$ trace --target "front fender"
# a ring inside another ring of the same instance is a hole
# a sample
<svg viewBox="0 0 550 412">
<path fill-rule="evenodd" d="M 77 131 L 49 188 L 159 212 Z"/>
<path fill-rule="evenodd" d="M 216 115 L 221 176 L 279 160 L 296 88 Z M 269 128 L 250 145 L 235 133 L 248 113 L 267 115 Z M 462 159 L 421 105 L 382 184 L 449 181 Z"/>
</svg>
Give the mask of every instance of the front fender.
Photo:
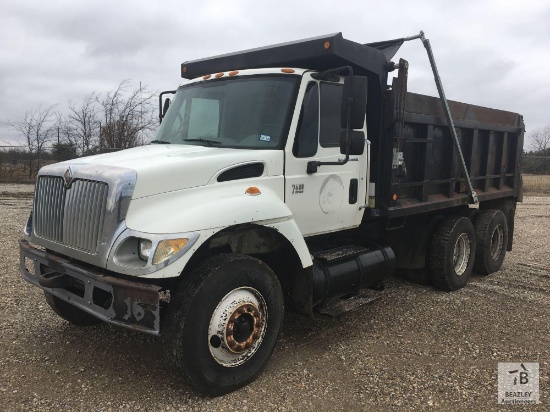
<svg viewBox="0 0 550 412">
<path fill-rule="evenodd" d="M 255 184 L 260 188 L 261 194 L 256 196 L 245 195 L 245 191 L 251 183 L 234 183 L 225 185 L 211 185 L 131 200 L 125 223 L 129 229 L 150 234 L 165 234 L 168 238 L 172 233 L 195 232 L 200 233 L 199 238 L 188 252 L 164 270 L 146 275 L 146 277 L 160 277 L 175 276 L 181 272 L 194 252 L 213 235 L 225 228 L 241 224 L 251 223 L 273 228 L 283 235 L 293 246 L 301 261 L 303 267 L 311 266 L 312 262 L 309 250 L 290 210 L 275 190 L 267 185 Z"/>
<path fill-rule="evenodd" d="M 251 196 L 244 193 L 251 183 L 233 183 L 225 185 L 210 185 L 156 195 L 132 200 L 126 218 L 126 224 L 128 228 L 142 232 L 156 234 L 202 231 L 207 229 L 222 228 L 240 224 L 292 218 L 292 213 L 275 189 L 271 179 L 264 179 L 264 185 L 256 184 L 261 191 L 261 195 Z"/>
</svg>

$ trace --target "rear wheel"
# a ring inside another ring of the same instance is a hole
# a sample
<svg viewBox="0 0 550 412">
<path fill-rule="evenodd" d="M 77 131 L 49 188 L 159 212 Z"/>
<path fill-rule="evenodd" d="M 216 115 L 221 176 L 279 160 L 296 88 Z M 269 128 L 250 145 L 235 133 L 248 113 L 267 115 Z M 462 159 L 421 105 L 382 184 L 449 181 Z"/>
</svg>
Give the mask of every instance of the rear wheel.
<svg viewBox="0 0 550 412">
<path fill-rule="evenodd" d="M 470 278 L 473 266 L 476 247 L 476 241 L 472 222 L 467 217 L 457 216 L 450 216 L 441 221 L 438 226 L 430 243 L 428 261 L 431 280 L 433 285 L 439 289 L 449 291 L 457 290 L 465 286 Z"/>
<path fill-rule="evenodd" d="M 57 297 L 48 292 L 44 291 L 46 301 L 53 311 L 59 316 L 72 324 L 79 326 L 90 326 L 102 323 L 101 320 Z"/>
<path fill-rule="evenodd" d="M 498 271 L 501 267 L 505 257 L 508 240 L 508 227 L 506 217 L 502 211 L 494 209 L 480 211 L 474 223 L 477 246 L 474 267 L 474 272 L 483 275 L 487 275 Z"/>
<path fill-rule="evenodd" d="M 198 391 L 212 395 L 221 395 L 242 387 L 256 378 L 267 364 L 276 343 L 283 319 L 283 294 L 277 278 L 270 268 L 262 262 L 249 256 L 223 254 L 210 258 L 179 285 L 169 305 L 164 329 L 162 333 L 163 341 L 169 360 L 179 368 L 187 382 Z"/>
</svg>

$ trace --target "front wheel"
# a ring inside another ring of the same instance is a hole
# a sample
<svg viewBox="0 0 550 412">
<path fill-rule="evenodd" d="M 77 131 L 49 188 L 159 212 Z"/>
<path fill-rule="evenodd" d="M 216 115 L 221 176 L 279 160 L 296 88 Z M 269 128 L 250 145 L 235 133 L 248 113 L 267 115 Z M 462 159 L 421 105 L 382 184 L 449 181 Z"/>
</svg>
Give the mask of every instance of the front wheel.
<svg viewBox="0 0 550 412">
<path fill-rule="evenodd" d="M 282 290 L 277 278 L 270 268 L 262 262 L 249 256 L 223 254 L 212 257 L 181 282 L 171 300 L 167 313 L 165 327 L 162 333 L 165 349 L 170 361 L 180 369 L 186 381 L 198 391 L 211 395 L 221 395 L 242 387 L 255 379 L 268 363 L 282 325 L 284 311 Z"/>
</svg>

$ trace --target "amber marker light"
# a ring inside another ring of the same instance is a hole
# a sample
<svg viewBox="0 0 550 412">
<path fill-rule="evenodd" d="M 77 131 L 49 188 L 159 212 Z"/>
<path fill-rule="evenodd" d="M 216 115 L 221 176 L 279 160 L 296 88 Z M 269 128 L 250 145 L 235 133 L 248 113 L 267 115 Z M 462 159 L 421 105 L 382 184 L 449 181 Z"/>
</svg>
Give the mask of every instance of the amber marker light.
<svg viewBox="0 0 550 412">
<path fill-rule="evenodd" d="M 397 194 L 393 194 L 392 198 L 394 202 L 395 201 L 397 200 Z"/>
<path fill-rule="evenodd" d="M 217 73 L 215 76 L 215 78 L 220 78 L 224 76 L 224 74 L 222 71 L 221 73 Z"/>
<path fill-rule="evenodd" d="M 234 76 L 238 74 L 240 72 L 236 71 L 231 71 L 230 73 L 229 71 L 229 76 Z"/>
<path fill-rule="evenodd" d="M 325 41 L 323 46 L 325 50 L 328 50 L 331 46 L 331 45 L 330 41 Z"/>
<path fill-rule="evenodd" d="M 204 78 L 202 79 L 207 80 L 211 78 L 211 75 L 209 74 L 202 77 Z"/>
<path fill-rule="evenodd" d="M 256 196 L 261 194 L 261 192 L 257 187 L 253 186 L 250 187 L 245 190 L 245 194 L 252 196 Z"/>
<path fill-rule="evenodd" d="M 282 67 L 281 72 L 286 73 L 295 73 L 295 70 L 293 69 L 287 68 L 283 68 Z"/>
<path fill-rule="evenodd" d="M 165 261 L 177 253 L 184 248 L 188 241 L 188 238 L 179 238 L 177 239 L 162 240 L 158 243 L 152 262 L 153 266 L 159 264 Z"/>
<path fill-rule="evenodd" d="M 182 72 L 185 73 L 187 73 L 188 69 L 187 66 L 183 66 L 182 68 Z"/>
</svg>

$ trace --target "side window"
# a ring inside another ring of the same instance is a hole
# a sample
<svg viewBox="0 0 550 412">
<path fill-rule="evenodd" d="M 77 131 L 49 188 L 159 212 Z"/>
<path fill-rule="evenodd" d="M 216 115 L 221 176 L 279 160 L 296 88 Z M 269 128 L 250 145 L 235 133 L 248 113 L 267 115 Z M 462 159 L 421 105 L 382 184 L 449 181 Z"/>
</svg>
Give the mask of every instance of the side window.
<svg viewBox="0 0 550 412">
<path fill-rule="evenodd" d="M 321 115 L 320 120 L 320 136 L 319 140 L 322 147 L 340 147 L 341 125 L 341 102 L 343 90 L 343 85 L 331 83 L 321 83 L 320 88 L 321 92 L 320 105 L 320 111 Z"/>
<path fill-rule="evenodd" d="M 213 139 L 218 137 L 219 121 L 219 100 L 198 98 L 192 98 L 191 110 L 189 120 L 188 139 L 204 138 L 205 139 Z"/>
<path fill-rule="evenodd" d="M 307 86 L 302 105 L 296 136 L 293 147 L 293 155 L 298 158 L 310 157 L 316 154 L 318 145 L 319 117 L 319 94 L 318 87 L 316 82 L 309 82 Z"/>
</svg>

